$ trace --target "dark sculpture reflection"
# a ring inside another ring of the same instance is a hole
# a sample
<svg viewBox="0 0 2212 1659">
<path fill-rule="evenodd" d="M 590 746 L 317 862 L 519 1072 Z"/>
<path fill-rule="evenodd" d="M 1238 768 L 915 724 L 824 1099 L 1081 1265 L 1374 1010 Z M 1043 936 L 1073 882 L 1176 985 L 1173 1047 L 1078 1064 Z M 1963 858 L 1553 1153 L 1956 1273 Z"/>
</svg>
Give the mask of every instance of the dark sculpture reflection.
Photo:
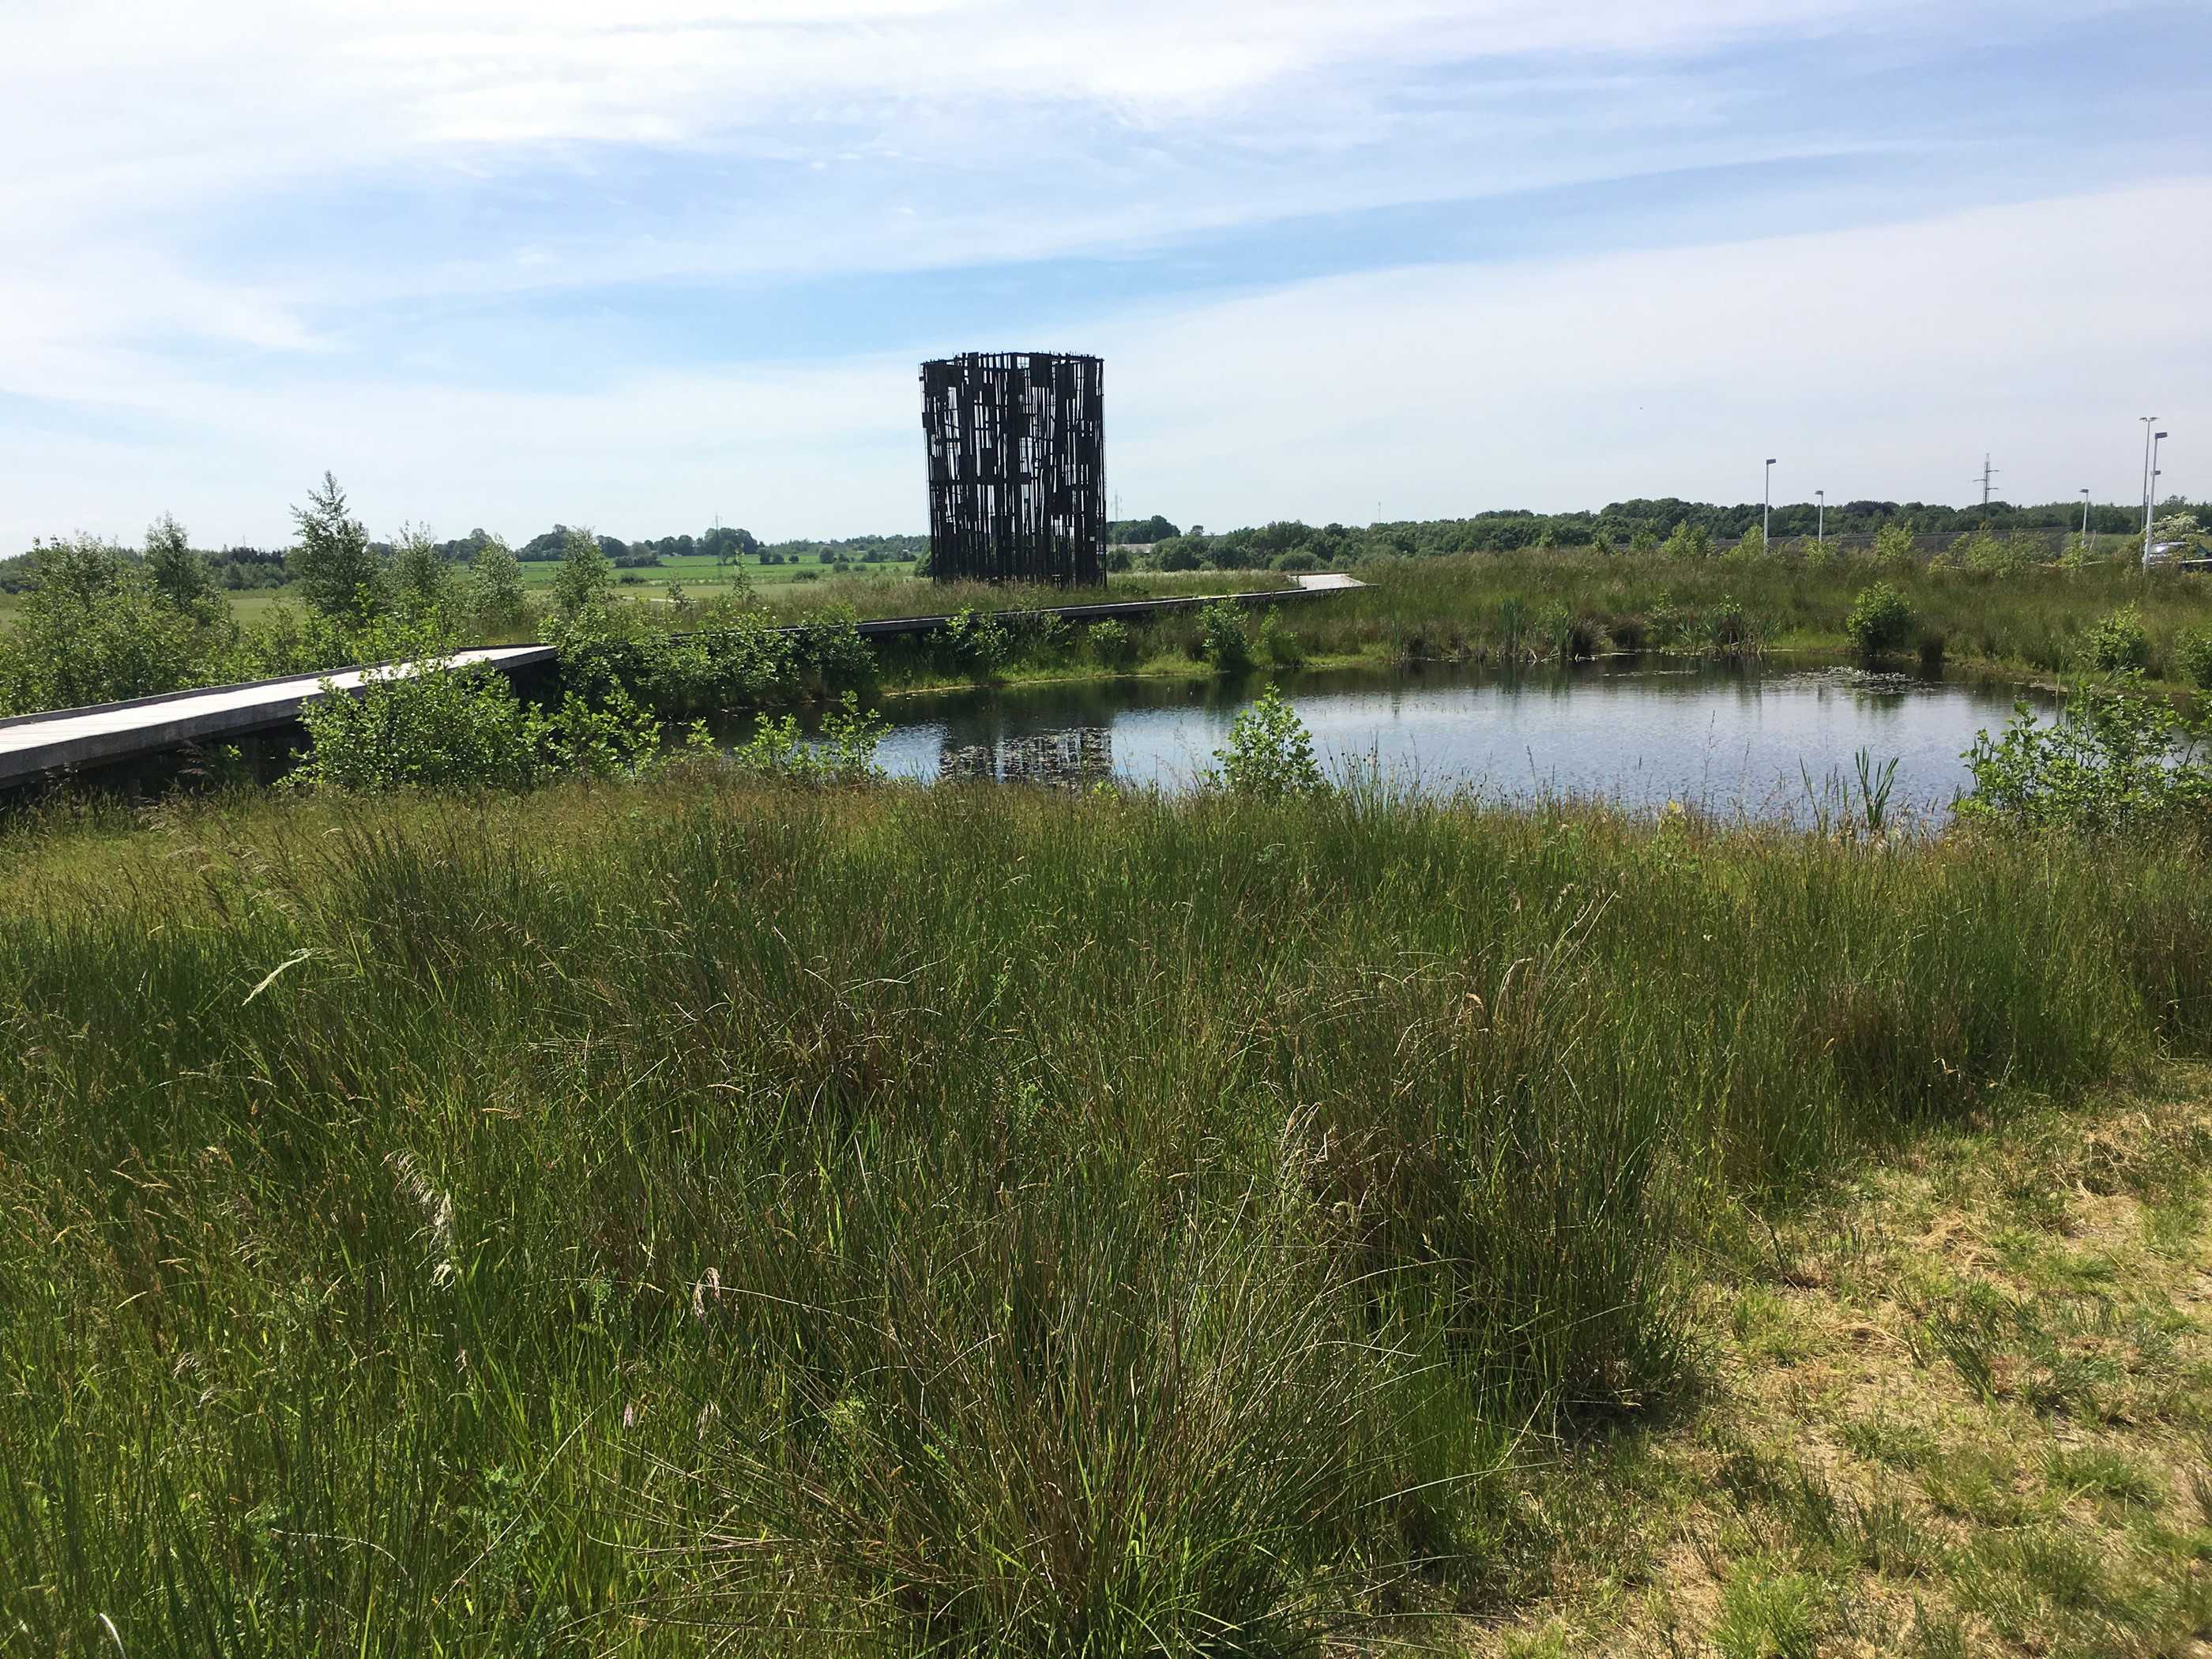
<svg viewBox="0 0 2212 1659">
<path fill-rule="evenodd" d="M 1024 734 L 1006 734 L 985 743 L 960 743 L 948 732 L 939 749 L 939 777 L 947 780 L 1031 783 L 1065 788 L 1080 788 L 1111 779 L 1113 773 L 1112 732 L 1107 726 L 1079 726 Z"/>
</svg>

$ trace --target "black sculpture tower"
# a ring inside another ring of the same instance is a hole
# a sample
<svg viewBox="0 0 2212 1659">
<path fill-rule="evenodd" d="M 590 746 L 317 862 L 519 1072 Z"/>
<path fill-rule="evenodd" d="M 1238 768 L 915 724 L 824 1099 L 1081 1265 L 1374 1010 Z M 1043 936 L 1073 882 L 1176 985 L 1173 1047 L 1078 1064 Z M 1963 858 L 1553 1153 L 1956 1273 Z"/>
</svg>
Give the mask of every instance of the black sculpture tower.
<svg viewBox="0 0 2212 1659">
<path fill-rule="evenodd" d="M 921 364 L 924 428 L 927 437 L 931 535 L 930 572 L 939 580 L 1030 581 L 1069 586 L 1103 586 L 1106 532 L 1103 422 L 1103 362 L 1096 356 L 1016 352 L 967 354 Z"/>
</svg>

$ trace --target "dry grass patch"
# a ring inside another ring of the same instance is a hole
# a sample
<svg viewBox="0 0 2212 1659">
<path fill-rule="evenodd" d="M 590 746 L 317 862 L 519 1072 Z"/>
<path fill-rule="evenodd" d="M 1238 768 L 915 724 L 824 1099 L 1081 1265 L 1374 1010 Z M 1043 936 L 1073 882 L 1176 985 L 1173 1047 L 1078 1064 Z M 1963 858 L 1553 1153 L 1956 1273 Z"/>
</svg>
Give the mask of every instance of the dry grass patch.
<svg viewBox="0 0 2212 1659">
<path fill-rule="evenodd" d="M 1515 1619 L 1472 1634 L 1473 1651 L 1506 1655 L 1638 1654 L 1784 1659 L 1816 1654 L 2152 1656 L 2212 1652 L 2212 1218 L 2204 1201 L 2212 1156 L 2212 1069 L 2174 1067 L 2142 1092 L 2079 1112 L 2033 1111 L 1997 1130 L 1927 1138 L 1824 1201 L 1729 1253 L 1700 1309 L 1705 1395 L 1679 1420 L 1579 1454 L 1571 1478 L 1541 1481 L 1530 1506 L 1549 1520 L 1553 1553 L 1540 1595 Z"/>
</svg>

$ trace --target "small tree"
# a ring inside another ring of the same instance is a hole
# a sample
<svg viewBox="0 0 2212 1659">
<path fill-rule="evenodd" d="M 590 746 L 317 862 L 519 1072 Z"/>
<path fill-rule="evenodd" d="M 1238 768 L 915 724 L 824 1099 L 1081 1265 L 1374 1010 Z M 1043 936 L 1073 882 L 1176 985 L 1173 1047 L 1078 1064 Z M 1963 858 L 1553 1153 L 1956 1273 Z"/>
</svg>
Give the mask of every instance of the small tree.
<svg viewBox="0 0 2212 1659">
<path fill-rule="evenodd" d="M 565 538 L 563 562 L 552 583 L 556 610 L 563 620 L 574 620 L 586 611 L 605 605 L 611 595 L 614 580 L 612 568 L 594 535 L 587 530 L 570 530 Z"/>
<path fill-rule="evenodd" d="M 1288 703 L 1272 685 L 1234 720 L 1228 748 L 1215 752 L 1221 765 L 1213 780 L 1231 793 L 1271 799 L 1321 793 L 1328 783 L 1314 753 L 1310 733 Z"/>
<path fill-rule="evenodd" d="M 1917 560 L 1911 528 L 1909 523 L 1890 523 L 1883 526 L 1876 532 L 1873 549 L 1875 558 L 1893 568 L 1902 570 L 1916 567 Z"/>
<path fill-rule="evenodd" d="M 349 515 L 345 495 L 332 474 L 326 471 L 319 485 L 310 491 L 308 506 L 292 509 L 301 538 L 289 562 L 309 605 L 326 617 L 355 623 L 365 621 L 383 608 L 382 570 L 362 523 Z"/>
<path fill-rule="evenodd" d="M 205 558 L 191 548 L 186 531 L 171 514 L 162 514 L 148 529 L 145 543 L 145 568 L 157 592 L 177 610 L 197 619 L 211 619 L 220 608 L 219 587 Z"/>
<path fill-rule="evenodd" d="M 425 526 L 403 525 L 395 543 L 390 577 L 392 597 L 402 615 L 410 619 L 426 618 L 450 605 L 453 583 L 450 566 Z"/>
<path fill-rule="evenodd" d="M 468 599 L 478 629 L 488 633 L 513 628 L 521 622 L 525 607 L 525 588 L 521 564 L 503 537 L 489 536 L 478 549 L 469 581 Z"/>
</svg>

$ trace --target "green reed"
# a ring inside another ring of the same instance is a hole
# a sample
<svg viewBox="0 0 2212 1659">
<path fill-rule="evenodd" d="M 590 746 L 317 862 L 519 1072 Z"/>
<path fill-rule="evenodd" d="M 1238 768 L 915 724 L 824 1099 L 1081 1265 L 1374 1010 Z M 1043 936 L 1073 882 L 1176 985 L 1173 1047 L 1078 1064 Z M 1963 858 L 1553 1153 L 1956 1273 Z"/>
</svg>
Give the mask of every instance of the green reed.
<svg viewBox="0 0 2212 1659">
<path fill-rule="evenodd" d="M 1582 809 L 1507 813 L 1364 792 L 1272 804 L 957 790 L 775 788 L 697 773 L 505 799 L 232 803 L 11 833 L 0 928 L 0 1649 L 91 1655 L 783 1652 L 1287 1653 L 1480 1602 L 1522 1551 L 1510 1487 L 1541 1475 L 1545 1444 L 1662 1401 L 1684 1371 L 1682 1297 L 1706 1248 L 1857 1147 L 2112 1077 L 2212 1026 L 2212 884 L 2182 850 L 1960 837 L 1864 844 Z"/>
</svg>

